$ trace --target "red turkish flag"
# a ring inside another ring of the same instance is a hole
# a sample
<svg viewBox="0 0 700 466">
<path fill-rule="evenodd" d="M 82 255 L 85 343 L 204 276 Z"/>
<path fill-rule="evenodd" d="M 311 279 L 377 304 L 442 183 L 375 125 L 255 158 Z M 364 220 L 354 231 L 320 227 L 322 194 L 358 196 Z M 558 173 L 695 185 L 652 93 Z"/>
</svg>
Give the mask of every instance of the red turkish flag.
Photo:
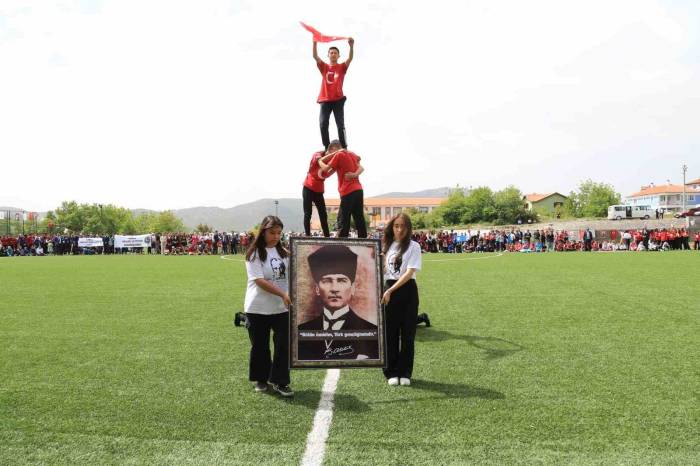
<svg viewBox="0 0 700 466">
<path fill-rule="evenodd" d="M 330 42 L 340 40 L 347 40 L 349 37 L 337 36 L 330 36 L 324 35 L 314 28 L 302 22 L 300 23 L 305 29 L 313 34 L 313 39 L 317 42 L 325 42 L 323 43 Z"/>
</svg>

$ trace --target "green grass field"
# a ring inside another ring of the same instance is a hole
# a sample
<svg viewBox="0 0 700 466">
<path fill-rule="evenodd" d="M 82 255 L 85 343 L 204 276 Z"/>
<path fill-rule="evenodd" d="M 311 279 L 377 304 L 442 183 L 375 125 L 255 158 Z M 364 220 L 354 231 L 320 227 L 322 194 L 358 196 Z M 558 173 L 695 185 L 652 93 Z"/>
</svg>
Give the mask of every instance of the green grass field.
<svg viewBox="0 0 700 466">
<path fill-rule="evenodd" d="M 576 253 L 502 256 L 426 255 L 420 276 L 421 312 L 429 312 L 435 326 L 419 329 L 413 387 L 387 387 L 380 370 L 342 370 L 324 464 L 700 464 L 700 288 L 698 278 L 700 253 Z M 248 338 L 245 330 L 231 325 L 233 312 L 242 308 L 245 280 L 243 263 L 212 257 L 95 256 L 0 259 L 0 464 L 299 464 L 323 384 L 324 371 L 293 371 L 291 383 L 297 394 L 291 402 L 269 394 L 255 394 L 247 379 Z"/>
</svg>

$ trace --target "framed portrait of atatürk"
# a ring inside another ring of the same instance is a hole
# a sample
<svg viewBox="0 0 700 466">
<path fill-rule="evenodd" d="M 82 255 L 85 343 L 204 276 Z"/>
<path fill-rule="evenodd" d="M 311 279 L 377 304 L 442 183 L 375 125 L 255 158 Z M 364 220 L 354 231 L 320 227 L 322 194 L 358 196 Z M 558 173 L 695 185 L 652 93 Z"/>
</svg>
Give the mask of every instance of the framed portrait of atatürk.
<svg viewBox="0 0 700 466">
<path fill-rule="evenodd" d="M 290 242 L 290 296 L 292 303 L 290 310 L 290 352 L 291 368 L 385 367 L 384 317 L 381 302 L 382 290 L 381 245 L 379 240 L 348 238 L 341 239 L 306 237 L 291 237 Z"/>
</svg>

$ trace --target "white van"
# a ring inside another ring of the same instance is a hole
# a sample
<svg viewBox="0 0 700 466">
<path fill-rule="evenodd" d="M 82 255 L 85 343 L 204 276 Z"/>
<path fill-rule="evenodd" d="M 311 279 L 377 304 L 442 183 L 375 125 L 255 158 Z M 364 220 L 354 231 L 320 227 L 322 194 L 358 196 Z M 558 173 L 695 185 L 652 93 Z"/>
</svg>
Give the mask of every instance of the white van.
<svg viewBox="0 0 700 466">
<path fill-rule="evenodd" d="M 643 219 L 649 219 L 654 212 L 654 210 L 649 206 L 613 205 L 608 208 L 608 212 L 607 219 L 612 220 L 630 219 L 634 218 Z"/>
</svg>

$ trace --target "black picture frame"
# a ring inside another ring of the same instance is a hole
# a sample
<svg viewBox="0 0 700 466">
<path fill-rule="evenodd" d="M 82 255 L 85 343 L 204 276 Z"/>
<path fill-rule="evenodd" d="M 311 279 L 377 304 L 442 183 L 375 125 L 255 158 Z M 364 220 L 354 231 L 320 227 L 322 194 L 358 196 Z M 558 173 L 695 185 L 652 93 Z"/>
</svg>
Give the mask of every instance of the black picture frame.
<svg viewBox="0 0 700 466">
<path fill-rule="evenodd" d="M 385 316 L 381 302 L 382 292 L 382 260 L 381 243 L 379 239 L 348 238 L 292 237 L 290 241 L 290 342 L 290 368 L 381 368 L 386 366 Z M 344 290 L 338 291 L 328 284 L 332 277 L 343 275 L 340 271 L 346 271 L 346 275 L 352 275 L 353 260 L 355 265 L 354 277 L 345 280 L 345 285 L 339 285 Z M 330 323 L 324 315 L 324 308 L 342 306 L 347 305 L 336 311 L 344 314 L 337 320 Z"/>
</svg>

